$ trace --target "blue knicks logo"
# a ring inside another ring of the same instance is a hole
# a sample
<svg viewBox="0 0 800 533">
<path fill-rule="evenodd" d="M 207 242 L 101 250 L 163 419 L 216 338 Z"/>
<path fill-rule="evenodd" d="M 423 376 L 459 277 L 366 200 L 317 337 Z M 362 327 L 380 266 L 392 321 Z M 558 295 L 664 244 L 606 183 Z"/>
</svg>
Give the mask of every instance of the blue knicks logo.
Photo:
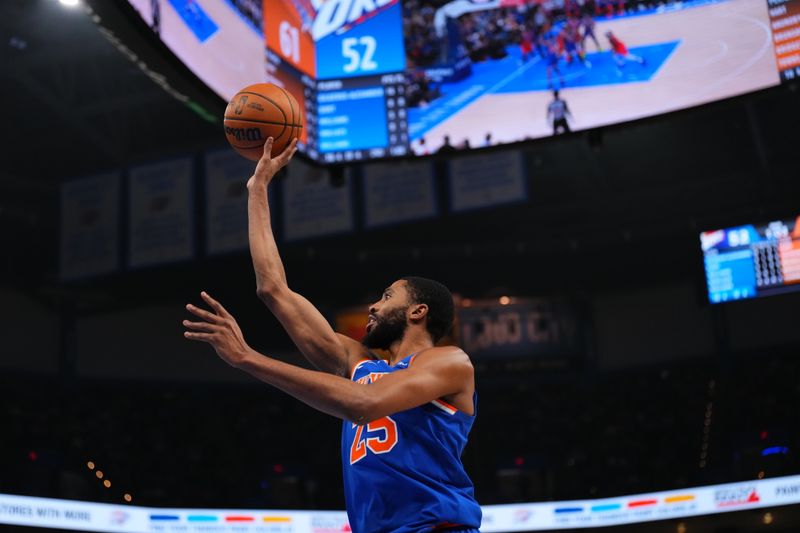
<svg viewBox="0 0 800 533">
<path fill-rule="evenodd" d="M 317 13 L 312 28 L 312 36 L 315 42 L 335 32 L 341 33 L 362 22 L 374 16 L 393 5 L 398 3 L 398 0 L 325 0 L 321 2 L 316 1 Z"/>
</svg>

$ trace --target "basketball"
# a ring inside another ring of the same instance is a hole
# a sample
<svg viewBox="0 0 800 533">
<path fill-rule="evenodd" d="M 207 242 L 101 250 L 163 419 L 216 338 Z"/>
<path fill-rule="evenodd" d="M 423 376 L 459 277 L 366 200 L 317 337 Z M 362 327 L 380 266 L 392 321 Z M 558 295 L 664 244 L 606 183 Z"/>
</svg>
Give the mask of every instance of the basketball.
<svg viewBox="0 0 800 533">
<path fill-rule="evenodd" d="M 273 136 L 272 156 L 278 156 L 295 137 L 299 138 L 303 127 L 303 119 L 300 107 L 295 98 L 286 90 L 272 83 L 259 83 L 245 87 L 235 94 L 227 105 L 224 116 L 224 129 L 227 140 L 239 154 L 252 161 L 258 161 L 263 154 L 263 147 L 268 137 Z"/>
</svg>

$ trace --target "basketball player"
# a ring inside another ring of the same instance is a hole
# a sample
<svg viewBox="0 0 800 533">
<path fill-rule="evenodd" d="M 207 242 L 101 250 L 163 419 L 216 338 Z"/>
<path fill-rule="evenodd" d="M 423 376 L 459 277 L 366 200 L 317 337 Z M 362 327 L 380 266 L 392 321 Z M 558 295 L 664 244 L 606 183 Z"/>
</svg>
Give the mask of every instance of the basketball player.
<svg viewBox="0 0 800 533">
<path fill-rule="evenodd" d="M 554 98 L 548 106 L 547 115 L 547 120 L 552 121 L 553 131 L 553 135 L 557 135 L 563 133 L 567 133 L 571 132 L 567 119 L 568 117 L 571 118 L 571 114 L 568 108 L 566 101 L 560 98 L 560 94 L 558 90 L 556 90 L 552 93 Z"/>
<path fill-rule="evenodd" d="M 559 61 L 561 53 L 557 36 L 551 32 L 544 36 L 544 43 L 546 55 L 545 57 L 546 67 L 546 74 L 548 86 L 549 89 L 554 89 L 553 79 L 554 73 L 558 75 L 559 88 L 563 88 L 565 84 L 563 76 L 559 66 Z"/>
<path fill-rule="evenodd" d="M 590 38 L 592 39 L 598 52 L 602 52 L 602 49 L 595 34 L 595 26 L 596 24 L 593 16 L 588 10 L 582 14 L 581 23 L 583 30 L 581 38 L 581 44 L 584 51 L 586 51 L 586 40 Z"/>
<path fill-rule="evenodd" d="M 615 36 L 611 31 L 607 31 L 605 34 L 609 41 L 611 48 L 614 60 L 617 66 L 618 72 L 624 66 L 626 62 L 632 61 L 644 66 L 646 63 L 645 59 L 637 55 L 630 53 L 626 45 Z"/>
<path fill-rule="evenodd" d="M 520 59 L 519 64 L 523 64 L 527 62 L 532 56 L 534 45 L 534 38 L 532 30 L 525 30 L 521 32 L 520 43 Z"/>
<path fill-rule="evenodd" d="M 571 65 L 576 56 L 586 68 L 591 68 L 591 63 L 586 59 L 584 50 L 582 44 L 582 39 L 580 33 L 580 19 L 571 16 L 566 22 L 563 27 L 560 35 L 563 43 L 565 56 L 567 60 L 567 64 Z"/>
<path fill-rule="evenodd" d="M 466 353 L 454 346 L 434 346 L 452 327 L 454 311 L 452 296 L 444 286 L 426 278 L 408 277 L 394 281 L 370 307 L 365 338 L 360 342 L 335 332 L 321 314 L 308 300 L 290 289 L 271 228 L 268 187 L 276 173 L 289 162 L 296 150 L 296 139 L 277 157 L 271 158 L 272 137 L 265 144 L 264 153 L 248 183 L 249 242 L 257 283 L 257 294 L 279 320 L 303 355 L 320 370 L 315 372 L 261 355 L 248 346 L 234 317 L 206 292 L 200 293 L 211 312 L 189 304 L 186 308 L 200 320 L 183 322 L 187 339 L 209 343 L 223 360 L 315 408 L 343 420 L 342 451 L 347 512 L 353 533 L 456 531 L 478 532 L 482 512 L 474 497 L 474 488 L 459 459 L 476 413 L 474 369 Z M 373 348 L 387 351 L 388 359 L 380 359 L 373 354 Z"/>
</svg>

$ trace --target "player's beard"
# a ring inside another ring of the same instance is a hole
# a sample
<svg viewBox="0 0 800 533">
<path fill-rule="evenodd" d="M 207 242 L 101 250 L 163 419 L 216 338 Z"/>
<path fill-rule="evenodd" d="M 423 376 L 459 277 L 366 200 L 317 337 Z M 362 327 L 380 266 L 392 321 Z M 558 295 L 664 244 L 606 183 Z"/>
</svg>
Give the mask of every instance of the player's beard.
<svg viewBox="0 0 800 533">
<path fill-rule="evenodd" d="M 363 338 L 362 343 L 368 348 L 373 349 L 388 350 L 391 345 L 402 338 L 407 328 L 406 312 L 407 308 L 398 308 L 388 313 L 385 317 L 381 318 L 376 317 L 376 321 L 373 327 Z"/>
</svg>

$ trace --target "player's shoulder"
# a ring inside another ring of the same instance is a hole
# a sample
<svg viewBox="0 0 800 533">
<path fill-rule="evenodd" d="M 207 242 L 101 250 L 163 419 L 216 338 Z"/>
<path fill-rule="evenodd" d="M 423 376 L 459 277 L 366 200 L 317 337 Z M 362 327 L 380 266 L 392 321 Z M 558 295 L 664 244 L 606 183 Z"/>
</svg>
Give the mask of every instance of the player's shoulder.
<svg viewBox="0 0 800 533">
<path fill-rule="evenodd" d="M 414 362 L 435 362 L 443 364 L 448 364 L 463 365 L 472 367 L 471 360 L 464 350 L 457 346 L 453 345 L 448 345 L 444 346 L 436 346 L 421 351 L 415 354 Z"/>
</svg>

